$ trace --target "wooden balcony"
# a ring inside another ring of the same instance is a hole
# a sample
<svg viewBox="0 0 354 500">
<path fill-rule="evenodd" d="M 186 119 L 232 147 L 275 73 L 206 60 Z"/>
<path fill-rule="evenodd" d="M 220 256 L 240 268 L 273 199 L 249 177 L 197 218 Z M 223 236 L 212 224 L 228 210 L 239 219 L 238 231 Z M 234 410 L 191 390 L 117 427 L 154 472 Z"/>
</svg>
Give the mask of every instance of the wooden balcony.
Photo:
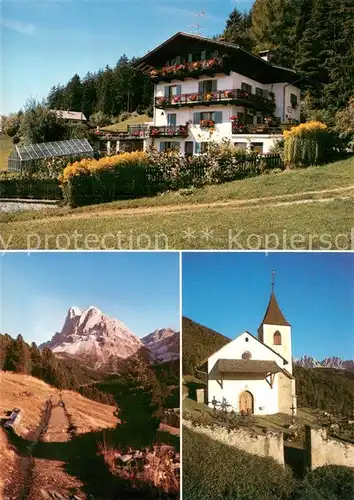
<svg viewBox="0 0 354 500">
<path fill-rule="evenodd" d="M 183 94 L 166 97 L 155 97 L 155 107 L 161 109 L 170 108 L 189 107 L 211 105 L 228 105 L 230 104 L 244 106 L 258 110 L 262 110 L 267 111 L 274 107 L 274 101 L 270 99 L 250 93 L 241 89 L 233 89 L 229 90 L 224 90 L 208 92 Z"/>
<path fill-rule="evenodd" d="M 188 125 L 176 125 L 172 126 L 150 126 L 149 136 L 152 138 L 167 137 L 171 138 L 174 137 L 188 137 L 189 133 L 188 129 Z"/>
<path fill-rule="evenodd" d="M 127 127 L 127 131 L 115 133 L 114 135 L 112 132 L 112 138 L 116 138 L 122 140 L 131 140 L 144 139 L 148 137 L 149 137 L 149 126 L 145 125 L 133 125 Z"/>
<path fill-rule="evenodd" d="M 283 130 L 291 128 L 292 125 L 283 124 L 281 125 L 268 125 L 246 124 L 232 123 L 232 134 L 250 134 L 255 135 L 259 134 L 270 135 L 282 134 Z"/>
</svg>

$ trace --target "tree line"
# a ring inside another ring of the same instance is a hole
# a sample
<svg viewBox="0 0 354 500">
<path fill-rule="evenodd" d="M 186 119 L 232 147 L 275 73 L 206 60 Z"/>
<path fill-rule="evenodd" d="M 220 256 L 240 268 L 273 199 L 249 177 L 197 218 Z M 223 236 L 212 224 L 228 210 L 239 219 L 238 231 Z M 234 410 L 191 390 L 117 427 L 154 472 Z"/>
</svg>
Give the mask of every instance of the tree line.
<svg viewBox="0 0 354 500">
<path fill-rule="evenodd" d="M 152 113 L 153 86 L 148 76 L 134 67 L 135 58 L 129 59 L 125 54 L 119 58 L 115 67 L 111 68 L 107 65 L 104 70 L 100 70 L 95 73 L 88 72 L 82 80 L 77 73 L 64 85 L 59 84 L 52 87 L 47 98 L 48 106 L 52 109 L 74 110 L 83 112 L 87 118 L 96 113 L 110 117 L 135 111 L 139 113 Z"/>
<path fill-rule="evenodd" d="M 309 80 L 303 108 L 305 118 L 319 110 L 326 110 L 327 114 L 334 115 L 337 111 L 346 107 L 350 99 L 354 94 L 354 6 L 352 0 L 255 0 L 250 12 L 242 13 L 236 7 L 227 20 L 225 29 L 222 35 L 226 41 L 238 44 L 257 54 L 262 50 L 270 50 L 273 63 L 294 69 L 303 77 Z"/>
<path fill-rule="evenodd" d="M 110 404 L 115 401 L 111 396 L 100 391 L 94 386 L 85 386 L 88 380 L 92 381 L 87 373 L 73 361 L 67 361 L 56 358 L 50 348 L 46 347 L 41 351 L 34 341 L 30 345 L 26 343 L 21 334 L 14 339 L 8 334 L 0 334 L 0 370 L 11 371 L 17 373 L 22 373 L 36 377 L 51 385 L 60 389 L 79 390 L 86 397 L 104 403 Z"/>
</svg>

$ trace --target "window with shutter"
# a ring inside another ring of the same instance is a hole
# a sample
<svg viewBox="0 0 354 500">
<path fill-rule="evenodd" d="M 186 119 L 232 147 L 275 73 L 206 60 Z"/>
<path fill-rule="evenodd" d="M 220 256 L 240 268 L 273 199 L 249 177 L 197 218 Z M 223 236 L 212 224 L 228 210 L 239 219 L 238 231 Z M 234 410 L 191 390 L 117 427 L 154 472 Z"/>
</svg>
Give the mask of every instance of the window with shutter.
<svg viewBox="0 0 354 500">
<path fill-rule="evenodd" d="M 221 111 L 217 111 L 212 114 L 214 115 L 213 119 L 216 124 L 218 124 L 222 123 L 222 113 Z"/>
<path fill-rule="evenodd" d="M 201 53 L 201 59 L 202 61 L 206 60 L 206 52 L 204 49 Z"/>
<path fill-rule="evenodd" d="M 167 115 L 167 121 L 169 126 L 173 126 L 176 125 L 177 121 L 176 119 L 177 117 L 176 113 L 172 113 Z"/>
<path fill-rule="evenodd" d="M 193 55 L 194 54 L 190 53 L 188 55 L 188 62 L 193 62 Z"/>
<path fill-rule="evenodd" d="M 265 88 L 262 92 L 262 96 L 266 99 L 268 99 L 268 90 L 266 89 Z"/>
<path fill-rule="evenodd" d="M 199 124 L 202 118 L 201 117 L 202 113 L 198 112 L 197 112 L 193 114 L 193 123 L 195 124 Z"/>
<path fill-rule="evenodd" d="M 261 97 L 262 97 L 262 92 L 263 92 L 261 88 L 257 88 L 256 86 L 256 96 Z"/>
<path fill-rule="evenodd" d="M 181 56 L 177 56 L 176 59 L 176 63 L 177 65 L 181 63 Z"/>
<path fill-rule="evenodd" d="M 196 154 L 200 154 L 201 148 L 201 143 L 197 142 L 195 144 L 195 152 Z"/>
<path fill-rule="evenodd" d="M 181 85 L 177 85 L 176 88 L 176 94 L 179 95 L 181 94 L 182 87 Z"/>
</svg>

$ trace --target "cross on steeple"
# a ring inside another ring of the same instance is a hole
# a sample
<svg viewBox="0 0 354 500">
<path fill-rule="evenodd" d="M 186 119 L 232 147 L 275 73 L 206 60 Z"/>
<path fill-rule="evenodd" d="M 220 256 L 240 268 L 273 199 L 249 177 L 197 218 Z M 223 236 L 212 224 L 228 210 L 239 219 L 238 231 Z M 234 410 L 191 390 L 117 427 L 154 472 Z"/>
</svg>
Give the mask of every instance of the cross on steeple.
<svg viewBox="0 0 354 500">
<path fill-rule="evenodd" d="M 272 270 L 272 279 L 271 281 L 272 293 L 274 292 L 275 278 L 276 271 L 274 270 Z"/>
</svg>

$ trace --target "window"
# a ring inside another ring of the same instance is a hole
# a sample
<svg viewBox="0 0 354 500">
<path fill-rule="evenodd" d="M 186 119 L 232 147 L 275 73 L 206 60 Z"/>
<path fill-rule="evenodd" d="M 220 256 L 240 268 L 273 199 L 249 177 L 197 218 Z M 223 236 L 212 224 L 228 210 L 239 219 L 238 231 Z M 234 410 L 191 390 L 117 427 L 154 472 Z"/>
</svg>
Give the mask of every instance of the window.
<svg viewBox="0 0 354 500">
<path fill-rule="evenodd" d="M 186 141 L 185 144 L 185 152 L 186 156 L 192 156 L 193 154 L 193 141 Z"/>
<path fill-rule="evenodd" d="M 268 90 L 266 89 L 262 91 L 262 94 L 263 98 L 268 99 Z"/>
<path fill-rule="evenodd" d="M 201 142 L 200 145 L 200 153 L 203 154 L 208 152 L 210 145 L 210 143 L 206 142 Z"/>
<path fill-rule="evenodd" d="M 251 352 L 247 351 L 243 352 L 243 353 L 241 357 L 243 358 L 241 359 L 251 359 L 252 357 Z"/>
<path fill-rule="evenodd" d="M 194 113 L 193 123 L 199 125 L 201 120 L 212 120 L 217 124 L 222 123 L 223 117 L 223 115 L 221 111 L 217 111 L 213 112 L 198 112 Z"/>
<path fill-rule="evenodd" d="M 251 142 L 251 150 L 252 152 L 262 154 L 263 152 L 263 142 Z"/>
<path fill-rule="evenodd" d="M 217 90 L 217 80 L 204 80 L 206 81 L 199 82 L 199 93 L 204 93 L 213 92 Z"/>
<path fill-rule="evenodd" d="M 256 119 L 256 123 L 260 125 L 264 123 L 264 119 L 262 114 L 261 112 L 257 112 Z"/>
<path fill-rule="evenodd" d="M 214 120 L 214 112 L 201 112 L 200 115 L 200 119 L 203 120 Z"/>
<path fill-rule="evenodd" d="M 181 64 L 181 56 L 177 56 L 176 59 L 176 63 L 177 65 Z"/>
<path fill-rule="evenodd" d="M 193 55 L 194 54 L 190 53 L 188 55 L 188 62 L 193 62 Z"/>
<path fill-rule="evenodd" d="M 296 94 L 291 93 L 290 97 L 291 105 L 294 108 L 296 108 L 298 104 L 298 99 Z"/>
<path fill-rule="evenodd" d="M 168 126 L 175 126 L 177 123 L 177 115 L 176 113 L 172 113 L 167 115 L 167 120 Z"/>
<path fill-rule="evenodd" d="M 252 86 L 244 82 L 242 82 L 241 85 L 241 89 L 251 94 L 252 92 Z"/>
<path fill-rule="evenodd" d="M 181 94 L 181 85 L 172 85 L 170 86 L 166 86 L 164 89 L 165 94 L 163 95 L 167 98 L 170 98 Z"/>
<path fill-rule="evenodd" d="M 201 53 L 201 59 L 202 61 L 206 60 L 207 57 L 206 52 L 204 49 Z"/>
<path fill-rule="evenodd" d="M 161 152 L 165 151 L 169 151 L 174 150 L 179 151 L 180 149 L 180 144 L 179 142 L 163 141 L 161 142 L 160 143 L 160 150 Z"/>
<path fill-rule="evenodd" d="M 282 345 L 281 339 L 281 335 L 279 331 L 276 331 L 273 336 L 273 345 Z"/>
<path fill-rule="evenodd" d="M 247 150 L 247 143 L 241 142 L 236 142 L 235 141 L 234 146 L 237 148 L 241 150 Z M 248 340 L 249 339 L 245 340 L 248 341 Z"/>
<path fill-rule="evenodd" d="M 256 96 L 261 97 L 262 97 L 263 93 L 263 90 L 260 88 L 256 88 Z"/>
</svg>

